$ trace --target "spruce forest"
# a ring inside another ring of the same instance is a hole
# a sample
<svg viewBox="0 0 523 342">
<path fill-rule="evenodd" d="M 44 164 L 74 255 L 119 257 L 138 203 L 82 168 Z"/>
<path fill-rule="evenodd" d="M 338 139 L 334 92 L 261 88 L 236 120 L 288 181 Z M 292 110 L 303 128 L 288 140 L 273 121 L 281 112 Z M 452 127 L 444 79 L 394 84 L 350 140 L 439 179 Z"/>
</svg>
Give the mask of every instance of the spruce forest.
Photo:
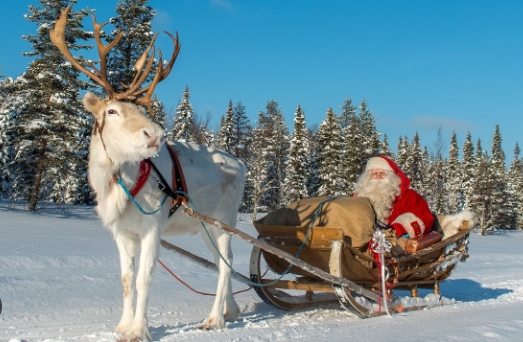
<svg viewBox="0 0 523 342">
<path fill-rule="evenodd" d="M 225 100 L 219 128 L 215 133 L 210 126 L 211 119 L 195 113 L 190 101 L 190 90 L 187 86 L 174 113 L 168 113 L 160 99 L 153 98 L 155 119 L 167 131 L 167 139 L 192 142 L 225 150 L 245 163 L 248 171 L 241 211 L 254 213 L 272 211 L 296 200 L 313 196 L 349 196 L 368 158 L 383 154 L 394 159 L 412 181 L 412 187 L 426 197 L 434 213 L 443 214 L 455 213 L 467 208 L 478 214 L 480 232 L 486 234 L 496 229 L 523 229 L 523 163 L 518 145 L 514 147 L 512 159 L 507 168 L 505 152 L 501 148 L 502 138 L 499 127 L 495 126 L 490 150 L 484 149 L 480 140 L 468 133 L 462 146 L 458 146 L 458 137 L 452 132 L 450 143 L 443 141 L 440 129 L 435 148 L 420 145 L 419 134 L 400 136 L 395 154 L 389 147 L 388 136 L 380 133 L 368 103 L 364 100 L 357 105 L 347 98 L 327 109 L 322 123 L 307 123 L 303 107 L 298 104 L 294 114 L 293 128 L 288 126 L 276 100 L 269 100 L 264 109 L 259 111 L 255 122 L 251 122 L 241 101 Z M 30 6 L 26 20 L 34 23 L 39 29 L 22 37 L 32 45 L 32 51 L 24 53 L 30 61 L 25 72 L 19 76 L 0 75 L 0 196 L 10 201 L 27 203 L 28 210 L 33 211 L 46 202 L 91 205 L 94 199 L 87 180 L 87 160 L 92 124 L 91 115 L 84 110 L 81 99 L 87 90 L 105 96 L 96 85 L 81 77 L 49 40 L 49 29 L 60 15 L 60 9 L 76 1 L 58 0 L 40 0 L 40 6 Z M 111 52 L 108 68 L 113 77 L 110 81 L 114 88 L 132 80 L 134 62 L 151 41 L 151 22 L 155 13 L 145 0 L 119 0 L 111 25 L 124 31 L 124 37 Z M 72 9 L 66 34 L 68 44 L 78 57 L 94 47 L 88 43 L 93 39 L 92 32 L 83 28 L 82 21 L 91 12 Z M 112 30 L 103 38 L 108 42 L 115 38 L 116 30 Z"/>
</svg>

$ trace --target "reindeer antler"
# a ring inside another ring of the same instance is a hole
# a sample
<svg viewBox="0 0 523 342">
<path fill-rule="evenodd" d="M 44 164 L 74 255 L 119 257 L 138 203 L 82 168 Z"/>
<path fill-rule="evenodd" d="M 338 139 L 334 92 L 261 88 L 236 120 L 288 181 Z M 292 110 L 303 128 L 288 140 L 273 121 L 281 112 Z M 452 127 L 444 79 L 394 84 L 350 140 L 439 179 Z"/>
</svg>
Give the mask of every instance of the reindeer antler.
<svg viewBox="0 0 523 342">
<path fill-rule="evenodd" d="M 61 10 L 61 17 L 56 21 L 54 29 L 50 29 L 50 38 L 53 43 L 61 52 L 64 56 L 77 70 L 81 71 L 106 90 L 110 99 L 123 100 L 128 100 L 147 107 L 152 115 L 151 100 L 156 85 L 167 77 L 171 71 L 181 47 L 177 32 L 175 37 L 165 31 L 173 41 L 174 47 L 170 60 L 165 69 L 163 68 L 161 51 L 159 49 L 159 61 L 157 71 L 150 85 L 140 88 L 152 69 L 155 54 L 154 43 L 158 35 L 154 35 L 148 47 L 136 62 L 134 66 L 137 72 L 131 84 L 127 85 L 123 85 L 127 90 L 122 93 L 117 93 L 111 86 L 107 76 L 107 55 L 112 48 L 119 42 L 123 34 L 119 29 L 116 36 L 108 45 L 104 45 L 101 40 L 101 30 L 107 23 L 101 24 L 97 23 L 93 13 L 93 23 L 95 35 L 100 61 L 100 69 L 89 63 L 94 72 L 87 69 L 78 62 L 72 55 L 67 46 L 65 39 L 65 31 L 68 17 L 72 4 Z M 153 49 L 151 56 L 148 58 L 151 49 Z"/>
</svg>

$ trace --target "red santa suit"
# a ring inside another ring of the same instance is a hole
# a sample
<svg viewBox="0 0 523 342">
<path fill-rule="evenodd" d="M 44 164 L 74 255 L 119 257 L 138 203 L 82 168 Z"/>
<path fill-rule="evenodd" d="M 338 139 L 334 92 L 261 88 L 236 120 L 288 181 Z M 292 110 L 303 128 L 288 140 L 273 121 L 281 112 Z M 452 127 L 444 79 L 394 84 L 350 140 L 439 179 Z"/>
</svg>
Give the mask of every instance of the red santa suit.
<svg viewBox="0 0 523 342">
<path fill-rule="evenodd" d="M 402 236 L 407 233 L 411 237 L 416 237 L 426 234 L 431 231 L 434 219 L 433 215 L 430 210 L 427 201 L 418 193 L 414 190 L 410 188 L 410 180 L 396 164 L 388 157 L 381 156 L 369 159 L 367 164 L 366 171 L 374 169 L 381 169 L 387 171 L 392 171 L 401 179 L 400 194 L 396 196 L 392 203 L 392 208 L 386 223 L 395 229 L 397 236 Z"/>
</svg>

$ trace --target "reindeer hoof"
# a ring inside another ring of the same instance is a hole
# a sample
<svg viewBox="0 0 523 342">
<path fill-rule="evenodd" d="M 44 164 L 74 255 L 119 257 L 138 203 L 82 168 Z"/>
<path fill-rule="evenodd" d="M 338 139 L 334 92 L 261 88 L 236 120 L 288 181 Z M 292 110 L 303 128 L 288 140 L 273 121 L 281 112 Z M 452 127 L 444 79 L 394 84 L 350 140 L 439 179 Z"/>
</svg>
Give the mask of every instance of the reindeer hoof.
<svg viewBox="0 0 523 342">
<path fill-rule="evenodd" d="M 152 338 L 147 328 L 148 327 L 138 327 L 134 328 L 132 327 L 126 331 L 121 338 L 118 339 L 118 342 L 133 342 L 148 341 L 152 341 Z"/>
<path fill-rule="evenodd" d="M 140 342 L 140 339 L 137 337 L 131 337 L 133 338 L 126 337 L 122 337 L 118 339 L 117 342 Z"/>
<path fill-rule="evenodd" d="M 225 328 L 225 324 L 223 321 L 222 324 L 217 324 L 214 319 L 210 318 L 208 318 L 205 322 L 198 326 L 198 329 L 207 331 L 210 330 L 216 330 Z"/>
<path fill-rule="evenodd" d="M 225 312 L 224 317 L 226 321 L 231 322 L 237 321 L 239 318 L 241 313 L 239 309 L 239 308 L 236 310 L 234 310 L 230 312 Z"/>
</svg>

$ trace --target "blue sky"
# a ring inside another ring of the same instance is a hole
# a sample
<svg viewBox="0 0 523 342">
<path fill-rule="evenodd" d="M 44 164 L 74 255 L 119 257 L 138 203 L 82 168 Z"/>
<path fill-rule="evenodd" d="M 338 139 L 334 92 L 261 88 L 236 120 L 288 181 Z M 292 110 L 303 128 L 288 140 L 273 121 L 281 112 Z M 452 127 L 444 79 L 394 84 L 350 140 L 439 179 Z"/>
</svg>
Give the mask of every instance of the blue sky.
<svg viewBox="0 0 523 342">
<path fill-rule="evenodd" d="M 174 111 L 186 85 L 190 87 L 192 105 L 198 114 L 212 113 L 214 129 L 225 112 L 229 101 L 242 102 L 252 123 L 270 100 L 277 100 L 291 129 L 295 108 L 301 103 L 309 126 L 321 123 L 329 106 L 339 113 L 343 98 L 351 98 L 357 105 L 365 98 L 377 121 L 378 130 L 387 134 L 391 146 L 395 151 L 399 136 L 413 137 L 417 130 L 422 142 L 433 153 L 439 126 L 442 130 L 447 148 L 452 131 L 457 132 L 460 149 L 469 130 L 475 142 L 480 137 L 484 149 L 490 149 L 495 125 L 499 123 L 508 164 L 512 159 L 515 142 L 522 144 L 523 110 L 523 1 L 448 0 L 426 1 L 269 0 L 259 1 L 219 0 L 150 0 L 148 4 L 157 10 L 153 31 L 179 32 L 182 49 L 170 77 L 158 85 L 156 92 L 168 109 Z M 21 36 L 35 32 L 36 26 L 24 19 L 29 4 L 40 4 L 29 0 L 5 0 L 0 3 L 0 8 L 5 14 L 3 24 L 6 29 L 0 37 L 0 44 L 4 47 L 0 57 L 1 75 L 17 78 L 27 67 L 31 59 L 20 54 L 32 48 Z M 113 15 L 118 0 L 79 0 L 74 9 L 88 8 L 95 9 L 98 22 L 105 22 Z M 157 42 L 166 55 L 172 45 L 164 34 Z M 84 22 L 85 29 L 92 29 L 91 19 Z"/>
</svg>

